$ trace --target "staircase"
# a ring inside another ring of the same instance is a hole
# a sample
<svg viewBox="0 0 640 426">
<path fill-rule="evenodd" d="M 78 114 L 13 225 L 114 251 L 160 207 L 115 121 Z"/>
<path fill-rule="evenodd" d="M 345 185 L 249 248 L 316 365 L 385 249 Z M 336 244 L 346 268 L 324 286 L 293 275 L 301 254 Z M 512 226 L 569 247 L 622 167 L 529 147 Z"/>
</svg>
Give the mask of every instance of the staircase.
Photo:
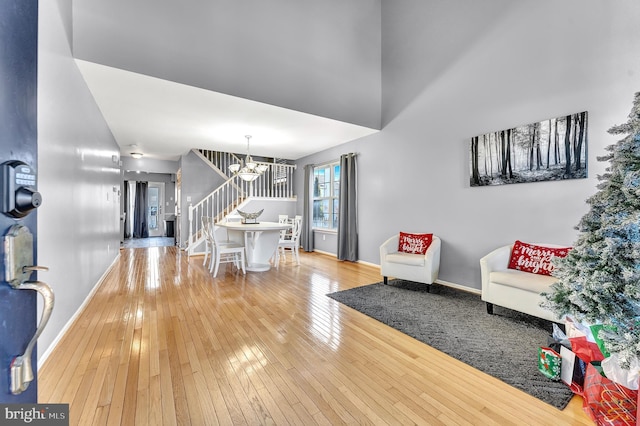
<svg viewBox="0 0 640 426">
<path fill-rule="evenodd" d="M 276 160 L 269 162 L 256 161 L 257 163 L 266 165 L 268 170 L 253 182 L 247 182 L 233 175 L 229 170 L 229 165 L 240 162 L 240 160 L 235 154 L 208 150 L 192 150 L 217 173 L 227 178 L 225 182 L 196 204 L 189 204 L 189 236 L 187 250 L 189 255 L 194 254 L 194 249 L 204 241 L 204 236 L 202 232 L 202 216 L 213 217 L 215 223 L 223 220 L 229 215 L 234 213 L 248 203 L 251 198 L 269 198 L 288 199 L 295 198 L 293 191 L 293 174 L 296 166 Z"/>
</svg>

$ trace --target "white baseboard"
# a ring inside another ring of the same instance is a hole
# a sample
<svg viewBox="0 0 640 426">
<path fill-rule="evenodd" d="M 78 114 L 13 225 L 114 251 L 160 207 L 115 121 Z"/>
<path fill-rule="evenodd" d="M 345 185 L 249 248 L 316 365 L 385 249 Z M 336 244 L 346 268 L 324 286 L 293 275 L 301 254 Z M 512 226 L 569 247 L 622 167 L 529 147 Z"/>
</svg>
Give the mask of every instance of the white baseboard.
<svg viewBox="0 0 640 426">
<path fill-rule="evenodd" d="M 357 263 L 358 263 L 370 266 L 376 268 L 380 269 L 380 265 L 374 263 L 361 260 L 358 260 Z"/>
<path fill-rule="evenodd" d="M 435 282 L 441 285 L 451 287 L 460 290 L 469 292 L 474 294 L 481 295 L 481 290 L 479 289 L 473 288 L 450 282 L 438 279 L 437 278 Z"/>
<path fill-rule="evenodd" d="M 327 255 L 333 257 L 337 259 L 337 255 L 333 253 L 320 250 L 316 249 L 314 249 L 313 252 L 318 253 L 325 255 Z"/>
<path fill-rule="evenodd" d="M 90 292 L 86 297 L 81 305 L 60 331 L 56 337 L 46 350 L 38 358 L 38 368 L 41 368 L 44 363 L 59 343 L 69 329 L 81 314 L 95 294 L 105 278 L 119 259 L 120 253 L 118 252 L 111 265 L 110 265 L 99 279 Z"/>
</svg>

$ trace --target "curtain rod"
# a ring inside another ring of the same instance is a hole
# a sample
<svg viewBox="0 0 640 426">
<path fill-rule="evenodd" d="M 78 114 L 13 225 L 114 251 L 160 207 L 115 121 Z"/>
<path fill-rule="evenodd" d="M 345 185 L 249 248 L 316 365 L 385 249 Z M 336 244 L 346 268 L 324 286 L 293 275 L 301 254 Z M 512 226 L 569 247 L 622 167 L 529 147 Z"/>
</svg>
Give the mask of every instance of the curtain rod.
<svg viewBox="0 0 640 426">
<path fill-rule="evenodd" d="M 325 162 L 314 164 L 315 163 L 310 163 L 304 166 L 308 166 L 309 165 L 313 167 L 319 167 L 324 166 L 335 163 L 339 163 L 340 161 L 340 157 L 336 158 L 338 159 L 330 160 Z M 346 154 L 351 154 L 355 156 L 357 156 L 361 154 L 357 152 L 352 152 L 354 153 L 348 153 Z M 341 154 L 339 155 L 343 155 L 345 154 Z"/>
</svg>

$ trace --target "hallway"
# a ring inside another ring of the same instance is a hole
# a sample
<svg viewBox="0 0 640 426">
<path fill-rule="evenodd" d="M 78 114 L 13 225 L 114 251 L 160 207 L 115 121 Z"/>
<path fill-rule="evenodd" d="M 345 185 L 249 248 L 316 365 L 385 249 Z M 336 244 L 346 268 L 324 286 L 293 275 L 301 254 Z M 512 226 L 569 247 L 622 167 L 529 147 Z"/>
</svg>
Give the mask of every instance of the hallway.
<svg viewBox="0 0 640 426">
<path fill-rule="evenodd" d="M 175 238 L 171 237 L 151 237 L 147 238 L 128 238 L 121 244 L 121 248 L 137 248 L 160 247 L 167 247 L 175 245 Z"/>
</svg>

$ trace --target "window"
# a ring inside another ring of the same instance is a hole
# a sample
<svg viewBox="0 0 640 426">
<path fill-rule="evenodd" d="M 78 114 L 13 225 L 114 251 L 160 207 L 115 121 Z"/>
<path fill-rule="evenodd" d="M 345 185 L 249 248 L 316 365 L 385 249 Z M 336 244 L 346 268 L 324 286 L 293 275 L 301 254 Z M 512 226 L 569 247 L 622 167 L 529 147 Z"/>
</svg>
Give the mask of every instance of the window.
<svg viewBox="0 0 640 426">
<path fill-rule="evenodd" d="M 314 229 L 318 229 L 337 230 L 338 224 L 340 180 L 340 166 L 337 162 L 314 168 L 313 205 L 313 225 Z"/>
</svg>

